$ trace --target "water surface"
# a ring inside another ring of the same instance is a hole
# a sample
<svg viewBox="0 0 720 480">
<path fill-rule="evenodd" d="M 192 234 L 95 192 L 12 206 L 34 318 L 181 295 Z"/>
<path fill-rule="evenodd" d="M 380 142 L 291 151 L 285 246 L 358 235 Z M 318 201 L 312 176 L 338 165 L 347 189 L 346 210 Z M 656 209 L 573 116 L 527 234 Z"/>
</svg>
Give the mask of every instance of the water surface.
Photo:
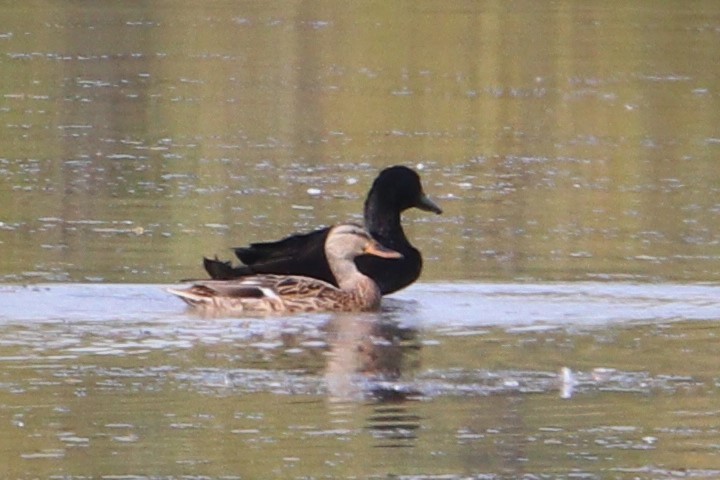
<svg viewBox="0 0 720 480">
<path fill-rule="evenodd" d="M 629 478 L 719 477 L 717 322 L 720 262 L 719 69 L 720 6 L 715 2 L 402 2 L 156 2 L 115 5 L 36 0 L 0 7 L 0 327 L 0 472 L 7 478 Z M 407 233 L 426 258 L 422 282 L 386 299 L 381 313 L 361 316 L 308 315 L 295 318 L 198 318 L 162 288 L 180 279 L 202 277 L 201 256 L 231 257 L 229 248 L 347 220 L 360 220 L 363 198 L 380 168 L 405 163 L 421 172 L 426 192 L 446 210 L 442 217 L 412 210 L 403 215 Z"/>
<path fill-rule="evenodd" d="M 419 284 L 385 301 L 381 313 L 259 318 L 202 318 L 190 313 L 158 285 L 42 285 L 0 288 L 0 364 L 0 419 L 6 426 L 0 440 L 7 476 L 117 477 L 302 478 L 320 474 L 336 478 L 402 476 L 464 478 L 467 474 L 495 477 L 534 475 L 633 478 L 668 478 L 683 474 L 715 478 L 718 438 L 716 400 L 719 384 L 717 351 L 718 286 L 549 283 L 541 285 Z"/>
<path fill-rule="evenodd" d="M 394 163 L 420 167 L 427 192 L 446 209 L 441 218 L 411 211 L 405 217 L 408 233 L 428 257 L 425 280 L 622 280 L 692 282 L 718 280 L 718 148 L 720 144 L 717 45 L 720 8 L 712 1 L 694 2 L 692 8 L 648 2 L 610 2 L 592 7 L 571 1 L 538 6 L 535 2 L 463 2 L 447 7 L 435 2 L 373 2 L 351 8 L 333 4 L 229 2 L 131 4 L 120 8 L 71 2 L 35 2 L 4 7 L 6 23 L 0 34 L 0 68 L 5 74 L 0 112 L 0 246 L 14 254 L 0 256 L 0 278 L 10 282 L 37 281 L 162 282 L 201 275 L 200 254 L 229 256 L 229 247 L 359 217 L 363 198 L 378 170 Z"/>
</svg>

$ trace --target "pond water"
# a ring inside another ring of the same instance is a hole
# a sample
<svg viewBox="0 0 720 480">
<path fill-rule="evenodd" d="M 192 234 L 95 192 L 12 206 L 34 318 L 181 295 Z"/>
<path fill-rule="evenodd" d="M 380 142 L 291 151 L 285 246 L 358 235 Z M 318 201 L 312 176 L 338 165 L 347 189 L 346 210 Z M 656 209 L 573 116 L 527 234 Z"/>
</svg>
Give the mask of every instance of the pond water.
<svg viewBox="0 0 720 480">
<path fill-rule="evenodd" d="M 0 438 L 6 478 L 78 478 L 318 478 L 493 478 L 497 477 L 670 478 L 679 475 L 714 478 L 718 475 L 718 350 L 720 306 L 718 286 L 589 284 L 451 284 L 420 284 L 386 300 L 381 313 L 208 320 L 188 314 L 159 285 L 67 284 L 4 287 L 0 289 L 2 328 L 0 343 L 0 419 L 4 426 Z"/>
<path fill-rule="evenodd" d="M 9 478 L 659 478 L 720 476 L 720 329 L 720 173 L 716 159 L 720 145 L 720 5 L 716 2 L 404 2 L 132 2 L 120 5 L 37 0 L 0 8 L 0 330 L 0 475 Z M 203 277 L 201 256 L 231 257 L 229 248 L 347 220 L 361 221 L 362 200 L 379 169 L 396 164 L 410 165 L 421 173 L 426 193 L 444 208 L 443 216 L 408 210 L 403 218 L 408 235 L 426 258 L 422 281 L 387 298 L 378 314 L 199 319 L 163 289 L 179 279 Z"/>
</svg>

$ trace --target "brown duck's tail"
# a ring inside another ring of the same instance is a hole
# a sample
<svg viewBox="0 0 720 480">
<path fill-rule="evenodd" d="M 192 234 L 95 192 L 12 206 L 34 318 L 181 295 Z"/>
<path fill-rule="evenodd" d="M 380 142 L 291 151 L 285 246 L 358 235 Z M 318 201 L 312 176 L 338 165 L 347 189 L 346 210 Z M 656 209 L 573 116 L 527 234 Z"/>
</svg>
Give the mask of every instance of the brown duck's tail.
<svg viewBox="0 0 720 480">
<path fill-rule="evenodd" d="M 189 305 L 195 307 L 206 305 L 211 302 L 211 298 L 204 292 L 195 287 L 192 287 L 188 289 L 180 289 L 168 288 L 167 291 L 179 297 Z"/>
</svg>

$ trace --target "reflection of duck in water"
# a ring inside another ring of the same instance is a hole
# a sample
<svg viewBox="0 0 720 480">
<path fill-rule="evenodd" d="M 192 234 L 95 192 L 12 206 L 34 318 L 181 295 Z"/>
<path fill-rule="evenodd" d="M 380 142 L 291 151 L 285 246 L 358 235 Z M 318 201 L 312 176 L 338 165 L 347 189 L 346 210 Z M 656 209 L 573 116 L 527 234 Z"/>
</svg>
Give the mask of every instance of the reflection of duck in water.
<svg viewBox="0 0 720 480">
<path fill-rule="evenodd" d="M 422 393 L 404 378 L 417 366 L 420 344 L 417 329 L 403 326 L 382 316 L 356 315 L 339 315 L 330 320 L 328 327 L 329 342 L 331 349 L 325 373 L 325 380 L 334 415 L 347 418 L 358 418 L 357 408 L 366 408 L 365 401 L 370 401 L 372 410 L 369 415 L 362 414 L 366 421 L 365 429 L 371 432 L 379 447 L 410 447 L 414 445 L 421 419 L 414 411 L 414 401 L 422 397 Z"/>
<path fill-rule="evenodd" d="M 364 217 L 365 227 L 381 244 L 402 254 L 402 259 L 388 260 L 383 257 L 364 255 L 357 258 L 356 262 L 360 271 L 374 280 L 384 295 L 401 289 L 416 281 L 422 271 L 422 258 L 420 252 L 412 246 L 405 235 L 401 223 L 401 212 L 413 207 L 439 214 L 443 211 L 424 194 L 419 176 L 415 171 L 403 166 L 394 166 L 382 170 L 371 187 L 364 205 Z M 299 275 L 317 278 L 337 286 L 324 247 L 329 227 L 304 234 L 297 234 L 275 242 L 254 243 L 247 247 L 235 249 L 235 253 L 244 265 L 232 268 L 231 263 L 205 258 L 204 267 L 213 279 L 226 280 L 259 274 L 284 274 Z"/>
<path fill-rule="evenodd" d="M 402 258 L 400 253 L 383 247 L 362 228 L 353 224 L 340 224 L 330 229 L 323 249 L 333 275 L 337 279 L 338 287 L 324 281 L 303 276 L 262 274 L 249 276 L 234 280 L 214 280 L 197 282 L 189 288 L 184 290 L 170 289 L 171 293 L 177 295 L 191 306 L 201 311 L 214 314 L 319 312 L 324 311 L 365 311 L 378 310 L 382 294 L 372 279 L 358 271 L 353 259 L 364 254 L 390 259 Z"/>
<path fill-rule="evenodd" d="M 420 346 L 417 336 L 417 329 L 401 326 L 396 322 L 380 316 L 358 315 L 343 315 L 333 317 L 327 327 L 329 337 L 330 351 L 326 373 L 330 395 L 343 400 L 358 394 L 373 397 L 379 400 L 391 399 L 390 389 L 400 397 L 404 394 L 412 396 L 419 394 L 416 390 L 401 383 L 403 375 L 417 366 L 417 356 Z M 334 386 L 346 386 L 355 392 L 334 391 Z"/>
</svg>

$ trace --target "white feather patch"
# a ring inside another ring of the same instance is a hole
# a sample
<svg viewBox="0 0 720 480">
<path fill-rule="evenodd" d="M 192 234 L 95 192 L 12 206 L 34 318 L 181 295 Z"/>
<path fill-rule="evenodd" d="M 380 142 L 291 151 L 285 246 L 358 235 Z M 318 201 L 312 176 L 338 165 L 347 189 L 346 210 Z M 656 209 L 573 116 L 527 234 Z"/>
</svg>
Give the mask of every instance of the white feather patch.
<svg viewBox="0 0 720 480">
<path fill-rule="evenodd" d="M 278 299 L 280 298 L 273 290 L 266 287 L 259 287 L 260 291 L 262 292 L 265 297 L 272 299 Z"/>
</svg>

